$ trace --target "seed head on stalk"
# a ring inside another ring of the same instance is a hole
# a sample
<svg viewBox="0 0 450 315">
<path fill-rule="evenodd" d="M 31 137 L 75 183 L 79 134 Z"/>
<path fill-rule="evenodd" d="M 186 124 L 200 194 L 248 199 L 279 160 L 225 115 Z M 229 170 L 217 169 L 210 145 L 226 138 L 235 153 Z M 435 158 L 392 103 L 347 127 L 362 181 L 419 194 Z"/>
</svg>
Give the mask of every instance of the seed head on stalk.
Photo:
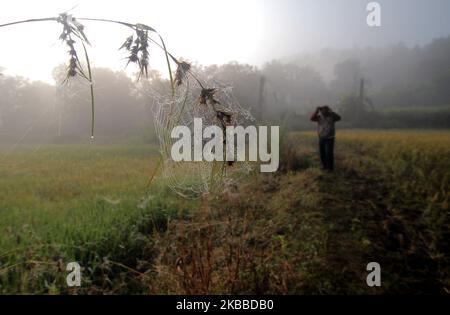
<svg viewBox="0 0 450 315">
<path fill-rule="evenodd" d="M 78 39 L 83 43 L 90 44 L 84 32 L 84 26 L 71 16 L 65 13 L 61 13 L 57 21 L 63 25 L 63 30 L 59 38 L 63 42 L 68 46 L 69 61 L 67 69 L 67 76 L 65 82 L 79 74 L 82 77 L 90 82 L 91 82 L 91 78 L 86 75 L 79 58 L 77 51 L 75 47 L 76 42 L 74 38 Z"/>
<path fill-rule="evenodd" d="M 215 88 L 202 88 L 201 93 L 199 99 L 199 103 L 203 105 L 207 105 L 209 103 L 212 105 L 219 104 L 221 103 L 217 100 L 214 97 L 218 90 Z"/>
<path fill-rule="evenodd" d="M 126 50 L 129 54 L 127 58 L 128 60 L 127 65 L 131 63 L 137 64 L 139 68 L 139 78 L 144 75 L 148 78 L 149 55 L 149 36 L 148 32 L 154 29 L 141 24 L 135 24 L 135 34 L 128 37 L 119 49 L 120 50 Z"/>
<path fill-rule="evenodd" d="M 175 75 L 174 81 L 176 85 L 177 86 L 178 86 L 182 85 L 187 75 L 191 68 L 191 66 L 189 63 L 182 61 L 181 62 L 177 62 L 177 69 Z"/>
<path fill-rule="evenodd" d="M 60 36 L 60 40 L 64 42 L 68 46 L 69 62 L 67 68 L 67 75 L 64 83 L 70 81 L 68 80 L 79 75 L 89 82 L 91 98 L 92 117 L 91 122 L 91 140 L 94 136 L 95 113 L 94 109 L 95 105 L 93 82 L 90 61 L 88 53 L 85 45 L 91 45 L 84 32 L 84 26 L 76 19 L 67 13 L 63 13 L 55 20 L 59 23 L 63 25 L 63 30 Z M 87 67 L 87 75 L 81 63 L 75 46 L 76 42 L 75 39 L 79 40 L 83 48 Z"/>
</svg>

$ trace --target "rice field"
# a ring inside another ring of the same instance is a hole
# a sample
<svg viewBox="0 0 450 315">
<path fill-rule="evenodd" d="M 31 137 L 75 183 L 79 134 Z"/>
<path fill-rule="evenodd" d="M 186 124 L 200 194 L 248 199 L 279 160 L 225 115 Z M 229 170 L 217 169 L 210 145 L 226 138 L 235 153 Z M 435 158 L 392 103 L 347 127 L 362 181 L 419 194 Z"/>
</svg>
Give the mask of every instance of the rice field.
<svg viewBox="0 0 450 315">
<path fill-rule="evenodd" d="M 291 134 L 286 142 L 290 148 L 281 159 L 295 161 L 275 176 L 256 173 L 242 179 L 231 188 L 223 189 L 198 200 L 183 199 L 172 192 L 158 179 L 148 188 L 147 183 L 157 163 L 157 148 L 150 145 L 96 145 L 48 146 L 38 149 L 19 148 L 11 152 L 0 150 L 0 293 L 92 294 L 304 293 L 308 294 L 343 293 L 450 293 L 450 212 L 449 207 L 450 131 L 338 130 L 336 146 L 336 173 L 327 175 L 319 169 L 315 133 L 309 132 Z M 383 268 L 383 287 L 372 289 L 365 286 L 365 263 L 378 260 Z M 65 264 L 78 261 L 83 269 L 83 281 L 81 288 L 67 288 Z"/>
</svg>

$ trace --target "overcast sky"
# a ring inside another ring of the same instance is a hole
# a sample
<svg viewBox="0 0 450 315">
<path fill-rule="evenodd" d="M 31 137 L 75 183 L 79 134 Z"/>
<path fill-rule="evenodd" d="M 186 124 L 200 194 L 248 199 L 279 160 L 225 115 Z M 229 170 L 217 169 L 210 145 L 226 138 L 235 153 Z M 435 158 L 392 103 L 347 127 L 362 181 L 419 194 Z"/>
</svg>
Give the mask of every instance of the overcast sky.
<svg viewBox="0 0 450 315">
<path fill-rule="evenodd" d="M 450 0 L 381 0 L 381 28 L 369 28 L 366 23 L 366 5 L 371 1 L 361 0 L 129 0 L 124 1 L 108 0 L 23 0 L 6 1 L 1 0 L 0 5 L 0 24 L 23 19 L 55 16 L 59 13 L 76 7 L 69 13 L 81 17 L 107 18 L 147 24 L 157 29 L 164 37 L 169 49 L 177 56 L 203 64 L 225 63 L 233 60 L 258 65 L 275 58 L 282 58 L 301 52 L 310 52 L 330 47 L 343 48 L 374 46 L 403 42 L 409 45 L 428 43 L 432 38 L 450 35 Z M 6 73 L 20 75 L 53 83 L 51 72 L 56 65 L 66 62 L 66 48 L 57 41 L 62 28 L 54 22 L 46 22 L 0 28 L 0 67 L 6 68 Z M 131 33 L 125 28 L 114 25 L 86 22 L 86 32 L 93 45 L 91 49 L 91 59 L 95 66 L 106 66 L 116 69 L 124 69 L 124 55 L 116 50 Z M 163 60 L 159 52 L 153 49 L 153 67 L 162 69 Z"/>
</svg>

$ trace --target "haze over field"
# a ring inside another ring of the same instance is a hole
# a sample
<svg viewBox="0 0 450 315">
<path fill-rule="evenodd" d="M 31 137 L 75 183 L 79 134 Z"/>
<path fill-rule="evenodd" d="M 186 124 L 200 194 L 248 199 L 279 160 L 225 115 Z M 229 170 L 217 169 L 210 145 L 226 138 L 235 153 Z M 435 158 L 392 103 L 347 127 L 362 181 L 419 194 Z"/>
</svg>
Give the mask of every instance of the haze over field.
<svg viewBox="0 0 450 315">
<path fill-rule="evenodd" d="M 377 111 L 377 120 L 371 112 L 371 127 L 408 128 L 449 128 L 450 85 L 450 23 L 445 14 L 450 11 L 450 2 L 438 0 L 429 2 L 400 0 L 394 1 L 381 1 L 381 27 L 369 27 L 367 23 L 367 1 L 330 1 L 210 0 L 129 1 L 125 4 L 119 1 L 19 1 L 0 4 L 0 23 L 33 18 L 52 17 L 66 11 L 78 18 L 104 18 L 151 25 L 162 34 L 171 53 L 178 58 L 184 58 L 193 63 L 193 69 L 201 78 L 213 78 L 231 86 L 238 101 L 256 117 L 278 123 L 287 117 L 293 120 L 286 123 L 297 130 L 312 128 L 307 116 L 314 107 L 326 103 L 343 112 L 347 127 L 358 127 L 362 116 L 358 111 Z M 88 83 L 76 79 L 68 84 L 61 84 L 66 78 L 67 46 L 58 39 L 63 28 L 53 20 L 0 27 L 0 42 L 4 43 L 0 52 L 0 141 L 39 138 L 67 141 L 85 137 L 90 128 L 90 99 Z M 132 63 L 126 68 L 128 53 L 118 49 L 130 34 L 130 30 L 120 25 L 81 20 L 92 45 L 89 50 L 95 89 L 97 135 L 115 139 L 122 137 L 154 138 L 150 111 L 155 92 L 165 93 L 169 84 L 164 54 L 156 45 L 149 46 L 150 73 L 148 81 L 136 82 L 137 65 Z M 360 79 L 364 79 L 364 105 L 355 107 L 355 98 L 360 92 Z"/>
<path fill-rule="evenodd" d="M 300 0 L 213 0 L 150 0 L 110 1 L 66 0 L 60 1 L 46 0 L 40 1 L 18 0 L 0 3 L 0 24 L 23 19 L 53 16 L 73 8 L 70 12 L 76 16 L 117 19 L 125 21 L 145 23 L 154 27 L 166 38 L 169 48 L 176 55 L 204 65 L 226 63 L 232 61 L 260 65 L 273 59 L 284 58 L 302 52 L 315 52 L 325 48 L 336 48 L 340 49 L 371 46 L 381 46 L 403 42 L 409 46 L 426 44 L 436 37 L 447 36 L 450 32 L 450 21 L 446 16 L 450 9 L 450 2 L 443 0 L 424 1 L 416 0 L 379 1 L 382 11 L 382 28 L 369 28 L 366 23 L 366 6 L 369 1 L 356 0 L 342 1 L 321 0 L 317 1 Z M 0 53 L 0 66 L 5 67 L 7 74 L 18 75 L 54 84 L 52 69 L 65 61 L 65 47 L 58 42 L 59 29 L 51 22 L 32 25 L 22 25 L 0 30 L 0 40 L 3 44 Z M 95 66 L 123 69 L 125 64 L 120 54 L 116 53 L 122 39 L 128 34 L 125 28 L 91 22 L 86 24 L 86 30 L 92 42 L 92 60 Z M 153 67 L 162 70 L 163 60 L 154 53 Z"/>
</svg>

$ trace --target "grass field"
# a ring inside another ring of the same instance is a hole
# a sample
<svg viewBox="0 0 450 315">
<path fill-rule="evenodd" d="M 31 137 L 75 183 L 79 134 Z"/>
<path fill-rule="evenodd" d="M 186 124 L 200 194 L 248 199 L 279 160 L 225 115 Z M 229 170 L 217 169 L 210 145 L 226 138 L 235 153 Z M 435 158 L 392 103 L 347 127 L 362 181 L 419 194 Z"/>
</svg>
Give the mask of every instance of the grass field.
<svg viewBox="0 0 450 315">
<path fill-rule="evenodd" d="M 166 188 L 155 185 L 148 191 L 147 184 L 151 173 L 154 169 L 157 151 L 154 147 L 146 146 L 58 146 L 43 148 L 38 151 L 23 149 L 2 156 L 0 167 L 0 262 L 0 292 L 61 292 L 60 284 L 65 282 L 62 271 L 68 261 L 80 261 L 93 270 L 86 270 L 86 274 L 91 273 L 97 276 L 96 269 L 112 263 L 114 257 L 123 260 L 137 245 L 129 241 L 151 236 L 138 233 L 140 229 L 145 230 L 152 221 L 161 217 L 163 222 L 174 208 L 173 204 L 178 203 L 176 209 L 182 209 L 184 200 L 162 198 L 169 193 Z"/>
<path fill-rule="evenodd" d="M 336 293 L 450 293 L 450 212 L 449 207 L 450 131 L 377 131 L 351 130 L 339 132 L 336 147 L 336 173 L 323 173 L 319 168 L 315 133 L 294 133 L 283 141 L 281 170 L 276 176 L 255 174 L 199 200 L 187 200 L 177 196 L 158 180 L 148 189 L 146 184 L 156 164 L 156 147 L 141 145 L 119 146 L 52 146 L 34 150 L 22 149 L 0 154 L 0 293 L 100 293 L 115 294 L 126 293 L 149 294 L 184 293 L 305 293 L 313 294 Z M 67 288 L 65 265 L 76 260 L 83 268 L 82 288 Z M 382 268 L 382 288 L 368 288 L 365 282 L 366 266 L 369 261 L 378 261 Z"/>
</svg>

